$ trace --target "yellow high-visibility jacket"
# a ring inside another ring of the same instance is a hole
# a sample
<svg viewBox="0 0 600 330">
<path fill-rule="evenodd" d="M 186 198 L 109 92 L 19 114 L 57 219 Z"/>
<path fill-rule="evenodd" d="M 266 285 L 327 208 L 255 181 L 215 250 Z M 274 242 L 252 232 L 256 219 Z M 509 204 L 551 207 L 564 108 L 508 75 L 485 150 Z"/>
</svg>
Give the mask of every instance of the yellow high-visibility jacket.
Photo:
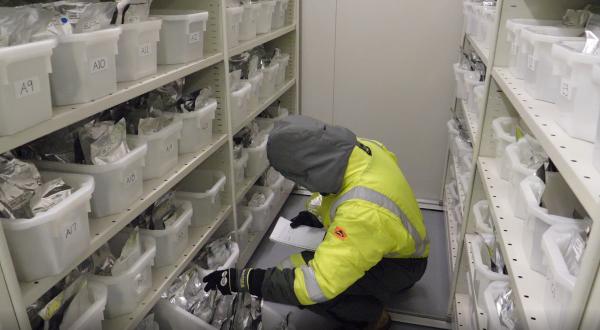
<svg viewBox="0 0 600 330">
<path fill-rule="evenodd" d="M 313 259 L 306 263 L 301 255 L 293 255 L 277 269 L 271 269 L 267 271 L 262 287 L 263 296 L 268 300 L 306 305 L 322 302 L 332 299 L 343 292 L 359 279 L 372 267 L 385 258 L 426 258 L 429 253 L 429 244 L 422 214 L 412 191 L 399 167 L 395 156 L 379 143 L 374 141 L 359 139 L 364 148 L 355 147 L 351 154 L 345 174 L 342 188 L 339 193 L 325 196 L 313 195 L 309 209 L 315 213 L 323 223 L 327 231 L 324 241 L 318 246 Z M 321 199 L 320 205 L 314 201 Z"/>
</svg>

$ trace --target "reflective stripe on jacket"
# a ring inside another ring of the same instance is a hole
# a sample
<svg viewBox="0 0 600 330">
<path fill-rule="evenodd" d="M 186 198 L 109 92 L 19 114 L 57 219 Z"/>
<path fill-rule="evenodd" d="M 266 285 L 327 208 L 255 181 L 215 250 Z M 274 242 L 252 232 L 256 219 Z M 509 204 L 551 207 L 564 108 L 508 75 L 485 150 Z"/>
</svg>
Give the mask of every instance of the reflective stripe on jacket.
<svg viewBox="0 0 600 330">
<path fill-rule="evenodd" d="M 411 258 L 428 257 L 429 245 L 422 215 L 413 193 L 397 164 L 395 156 L 379 143 L 361 139 L 365 149 L 357 147 L 353 150 L 346 170 L 342 190 L 336 195 L 318 196 L 321 200 L 320 206 L 312 200 L 308 209 L 316 213 L 327 229 L 327 234 L 315 252 L 314 258 L 305 264 L 297 255 L 283 264 L 285 275 L 275 274 L 276 270 L 268 272 L 263 283 L 263 290 L 266 299 L 282 302 L 308 305 L 332 299 L 344 291 L 364 275 L 364 273 L 384 258 Z M 291 301 L 283 301 L 278 297 L 268 297 L 269 294 L 276 296 L 284 289 L 293 290 L 297 302 Z"/>
</svg>

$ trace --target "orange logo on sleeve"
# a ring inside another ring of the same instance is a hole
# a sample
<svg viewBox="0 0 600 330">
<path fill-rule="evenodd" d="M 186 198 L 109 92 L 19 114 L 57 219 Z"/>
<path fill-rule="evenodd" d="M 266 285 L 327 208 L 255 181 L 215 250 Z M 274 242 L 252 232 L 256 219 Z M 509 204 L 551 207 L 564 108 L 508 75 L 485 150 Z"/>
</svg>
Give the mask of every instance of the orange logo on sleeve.
<svg viewBox="0 0 600 330">
<path fill-rule="evenodd" d="M 345 240 L 349 237 L 348 236 L 346 232 L 345 229 L 339 226 L 337 226 L 334 231 L 335 236 L 339 239 L 341 240 Z"/>
</svg>

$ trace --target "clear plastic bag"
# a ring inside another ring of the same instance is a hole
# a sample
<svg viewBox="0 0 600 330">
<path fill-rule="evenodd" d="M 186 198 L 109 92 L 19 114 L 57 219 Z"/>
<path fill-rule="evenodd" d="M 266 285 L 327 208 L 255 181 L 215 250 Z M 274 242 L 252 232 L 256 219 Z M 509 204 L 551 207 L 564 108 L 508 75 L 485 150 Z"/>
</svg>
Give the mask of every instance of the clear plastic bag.
<svg viewBox="0 0 600 330">
<path fill-rule="evenodd" d="M 164 230 L 171 219 L 173 218 L 177 211 L 174 201 L 174 192 L 168 192 L 155 202 L 128 225 L 130 227 L 138 227 L 143 229 L 156 230 Z"/>
<path fill-rule="evenodd" d="M 179 106 L 171 108 L 167 111 L 182 113 L 186 113 L 191 112 L 202 109 L 209 104 L 215 101 L 213 88 L 209 86 L 198 91 L 184 96 L 178 101 Z"/>
<path fill-rule="evenodd" d="M 247 205 L 250 207 L 259 207 L 265 204 L 266 201 L 266 197 L 264 193 L 260 192 L 255 192 L 250 198 L 248 201 Z"/>
<path fill-rule="evenodd" d="M 141 256 L 142 252 L 141 247 L 140 237 L 138 228 L 134 228 L 134 229 L 129 236 L 122 249 L 119 258 L 115 261 L 111 271 L 112 276 L 117 276 L 121 274 L 126 271 L 134 265 Z"/>
<path fill-rule="evenodd" d="M 41 185 L 36 191 L 30 202 L 30 206 L 33 214 L 43 213 L 47 211 L 71 195 L 72 188 L 64 182 L 61 178 L 57 178 Z"/>
<path fill-rule="evenodd" d="M 93 121 L 83 126 L 79 131 L 79 137 L 86 164 L 101 165 L 111 163 L 120 159 L 130 152 L 126 139 L 126 121 L 122 119 L 115 124 L 110 121 Z"/>
<path fill-rule="evenodd" d="M 10 46 L 28 43 L 31 41 L 33 35 L 46 31 L 48 25 L 52 19 L 52 15 L 41 8 L 23 7 L 14 8 L 10 7 L 0 7 L 0 48 Z"/>
<path fill-rule="evenodd" d="M 30 208 L 30 201 L 42 183 L 42 178 L 36 167 L 30 163 L 22 161 L 14 157 L 12 153 L 7 152 L 0 155 L 0 207 L 0 216 L 4 218 L 31 218 L 33 214 Z"/>
<path fill-rule="evenodd" d="M 512 296 L 512 289 L 508 288 L 497 298 L 496 302 L 496 306 L 500 323 L 510 330 L 514 330 L 516 327 L 516 319 L 515 315 L 514 304 Z"/>
<path fill-rule="evenodd" d="M 541 166 L 547 161 L 548 157 L 540 143 L 534 138 L 529 135 L 525 135 L 525 136 L 517 141 L 518 147 L 519 158 L 523 161 L 523 165 L 530 169 L 537 169 Z"/>
<path fill-rule="evenodd" d="M 580 232 L 574 231 L 566 249 L 564 258 L 570 272 L 573 276 L 577 276 L 579 273 L 581 261 L 582 256 L 586 246 L 586 239 Z"/>
</svg>

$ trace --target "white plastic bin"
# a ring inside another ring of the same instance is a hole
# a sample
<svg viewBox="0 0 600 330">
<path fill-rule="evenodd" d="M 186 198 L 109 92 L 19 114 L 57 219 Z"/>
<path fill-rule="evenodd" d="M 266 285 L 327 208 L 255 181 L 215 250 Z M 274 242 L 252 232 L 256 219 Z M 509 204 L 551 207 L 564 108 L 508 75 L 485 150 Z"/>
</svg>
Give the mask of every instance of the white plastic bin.
<svg viewBox="0 0 600 330">
<path fill-rule="evenodd" d="M 153 238 L 146 237 L 141 238 L 142 250 L 142 256 L 128 270 L 117 276 L 111 276 L 91 275 L 91 280 L 104 284 L 107 288 L 107 301 L 105 313 L 106 318 L 111 319 L 134 311 L 152 287 L 152 267 L 156 253 L 156 244 Z M 110 250 L 118 255 L 128 236 L 122 232 L 109 242 Z"/>
<path fill-rule="evenodd" d="M 250 95 L 248 101 L 248 105 L 249 113 L 259 108 L 260 93 L 264 76 L 262 72 L 258 72 L 257 74 L 247 80 L 251 85 L 251 90 Z"/>
<path fill-rule="evenodd" d="M 480 73 L 476 71 L 470 71 L 465 74 L 464 78 L 465 86 L 466 97 L 467 109 L 471 109 L 476 106 L 475 101 L 475 96 L 474 89 L 479 86 L 484 86 L 485 83 L 482 81 L 480 81 Z"/>
<path fill-rule="evenodd" d="M 528 205 L 527 223 L 522 232 L 522 241 L 526 256 L 528 260 L 531 269 L 542 274 L 546 274 L 546 270 L 542 261 L 542 236 L 552 225 L 568 225 L 575 226 L 583 231 L 589 224 L 588 220 L 583 220 L 570 218 L 549 214 L 547 209 L 534 205 Z"/>
<path fill-rule="evenodd" d="M 250 239 L 250 235 L 249 237 L 251 227 L 253 222 L 253 217 L 251 211 L 245 207 L 240 206 L 238 214 L 238 223 L 242 223 L 241 224 L 238 231 L 238 243 L 240 251 L 244 251 Z"/>
<path fill-rule="evenodd" d="M 473 95 L 474 93 L 473 102 L 470 106 L 472 107 L 468 110 L 477 117 L 477 122 L 478 122 L 484 112 L 485 92 L 485 85 L 478 85 L 473 88 Z"/>
<path fill-rule="evenodd" d="M 282 87 L 286 81 L 286 73 L 289 63 L 290 59 L 290 55 L 288 54 L 282 53 L 280 57 L 276 59 L 276 61 L 279 65 L 279 67 L 277 71 L 277 75 L 275 81 L 275 87 L 276 89 Z"/>
<path fill-rule="evenodd" d="M 188 243 L 189 229 L 193 212 L 191 203 L 188 201 L 175 201 L 177 209 L 176 213 L 177 219 L 168 227 L 163 230 L 159 230 L 139 229 L 140 235 L 150 237 L 154 239 L 156 243 L 156 253 L 154 266 L 158 268 L 174 264 L 180 258 Z"/>
<path fill-rule="evenodd" d="M 287 11 L 289 3 L 289 0 L 276 0 L 276 2 L 273 13 L 272 22 L 272 29 L 278 29 L 284 27 L 286 21 Z"/>
<path fill-rule="evenodd" d="M 276 1 L 260 1 L 261 7 L 258 13 L 257 20 L 257 33 L 262 34 L 271 32 L 272 28 L 272 23 L 273 13 L 276 5 Z"/>
<path fill-rule="evenodd" d="M 521 148 L 521 145 L 517 143 L 513 143 L 506 147 L 506 151 L 502 159 L 501 170 L 501 178 L 511 183 L 515 192 L 517 191 L 520 183 L 526 177 L 535 173 L 537 169 L 531 169 L 525 166 L 521 158 L 521 154 L 518 149 Z"/>
<path fill-rule="evenodd" d="M 465 74 L 470 71 L 469 70 L 462 68 L 461 69 L 460 63 L 455 63 L 453 66 L 455 76 L 456 88 L 456 97 L 460 99 L 466 100 L 467 96 L 465 88 L 465 80 L 464 82 Z"/>
<path fill-rule="evenodd" d="M 25 129 L 33 126 L 51 118 L 52 114 L 51 92 L 49 79 L 49 75 L 52 71 L 50 60 L 53 50 L 57 43 L 55 39 L 49 39 L 26 44 L 0 48 L 0 136 L 11 135 Z"/>
<path fill-rule="evenodd" d="M 68 164 L 64 164 L 59 162 L 43 161 L 36 161 L 37 168 L 65 173 L 87 174 L 94 177 L 95 187 L 92 196 L 91 204 L 93 216 L 98 218 L 118 213 L 127 209 L 136 200 L 143 194 L 143 185 L 142 174 L 145 163 L 144 161 L 147 150 L 147 145 L 140 145 L 132 150 L 124 157 L 113 163 L 102 165 Z"/>
<path fill-rule="evenodd" d="M 515 218 L 516 217 L 523 220 L 527 220 L 528 211 L 529 205 L 538 206 L 541 200 L 542 195 L 545 188 L 545 184 L 541 179 L 534 175 L 532 175 L 527 177 L 520 182 L 518 191 L 512 193 L 510 198 L 511 202 L 511 207 L 513 210 Z"/>
<path fill-rule="evenodd" d="M 243 6 L 242 20 L 240 24 L 239 41 L 247 41 L 256 38 L 257 30 L 257 17 L 262 6 L 260 3 L 253 3 L 251 2 Z"/>
<path fill-rule="evenodd" d="M 240 27 L 242 20 L 243 12 L 244 8 L 241 6 L 236 7 L 231 7 L 226 9 L 227 23 L 227 31 L 228 45 L 230 48 L 238 45 L 240 40 Z"/>
<path fill-rule="evenodd" d="M 204 12 L 177 10 L 153 10 L 152 14 L 162 19 L 163 23 L 160 32 L 160 40 L 158 46 L 158 64 L 180 64 L 202 59 L 204 56 L 204 35 L 207 28 L 207 23 L 209 16 L 208 12 Z"/>
<path fill-rule="evenodd" d="M 182 122 L 178 120 L 174 120 L 173 122 L 159 131 L 148 135 L 128 135 L 126 139 L 136 146 L 147 144 L 147 152 L 145 156 L 145 165 L 143 173 L 143 179 L 147 180 L 159 178 L 164 175 L 177 164 L 179 151 L 178 144 L 181 137 Z"/>
<path fill-rule="evenodd" d="M 192 203 L 193 213 L 191 227 L 200 227 L 210 225 L 216 220 L 216 217 L 221 210 L 221 193 L 225 188 L 226 178 L 225 174 L 219 171 L 203 170 L 196 170 L 191 173 L 180 183 L 176 187 L 176 198 L 182 200 L 186 200 Z"/>
<path fill-rule="evenodd" d="M 56 178 L 62 178 L 67 184 L 73 188 L 72 194 L 46 212 L 40 213 L 30 219 L 2 219 L 2 224 L 6 234 L 6 238 L 18 278 L 22 281 L 29 282 L 61 273 L 77 259 L 89 247 L 90 237 L 88 213 L 90 209 L 90 201 L 94 186 L 94 180 L 91 176 L 51 172 L 41 172 L 42 178 L 46 182 Z"/>
<path fill-rule="evenodd" d="M 600 57 L 581 53 L 586 41 L 571 41 L 554 44 L 552 48 L 552 54 L 554 61 L 554 74 L 560 75 L 560 87 L 556 102 L 559 111 L 558 124 L 572 137 L 591 142 L 595 142 L 600 106 L 600 88 L 592 82 L 593 74 L 599 75 L 598 69 L 594 70 L 595 65 L 600 64 Z"/>
<path fill-rule="evenodd" d="M 484 294 L 485 291 L 492 282 L 497 281 L 504 281 L 508 282 L 509 276 L 502 273 L 498 273 L 491 270 L 491 260 L 488 248 L 484 241 L 479 237 L 472 241 L 471 246 L 473 254 L 474 278 L 474 285 L 476 292 L 477 302 L 481 305 L 485 301 Z"/>
<path fill-rule="evenodd" d="M 118 50 L 118 40 L 121 33 L 121 27 L 116 27 L 92 32 L 58 36 L 58 44 L 53 53 L 51 59 L 53 71 L 50 76 L 53 104 L 57 106 L 89 102 L 117 91 L 116 57 Z"/>
<path fill-rule="evenodd" d="M 496 302 L 499 296 L 506 291 L 509 286 L 508 281 L 496 281 L 491 283 L 484 291 L 484 299 L 482 305 L 484 312 L 487 316 L 487 329 L 494 330 L 508 330 L 508 328 L 502 325 L 500 321 L 499 314 L 496 306 Z"/>
<path fill-rule="evenodd" d="M 520 56 L 525 56 L 527 63 L 527 70 L 525 70 L 525 89 L 534 98 L 544 101 L 555 103 L 560 91 L 560 78 L 554 75 L 552 70 L 553 68 L 551 52 L 553 44 L 562 41 L 570 41 L 585 40 L 585 38 L 579 38 L 584 29 L 579 28 L 538 27 L 529 27 L 521 29 L 520 48 Z"/>
<path fill-rule="evenodd" d="M 250 231 L 254 233 L 257 232 L 262 232 L 266 230 L 270 225 L 273 219 L 272 210 L 275 198 L 274 192 L 269 188 L 257 186 L 253 186 L 249 191 L 246 196 L 249 200 L 255 192 L 261 192 L 265 195 L 266 199 L 265 203 L 258 207 L 253 207 L 245 206 L 252 212 L 253 220 Z"/>
<path fill-rule="evenodd" d="M 266 169 L 269 163 L 267 156 L 267 146 L 268 138 L 265 134 L 260 137 L 260 143 L 255 147 L 251 147 L 245 148 L 248 154 L 248 161 L 247 166 L 245 172 L 246 177 L 253 178 L 257 176 L 262 174 Z"/>
<path fill-rule="evenodd" d="M 557 27 L 561 25 L 562 21 L 551 20 L 521 19 L 508 19 L 506 22 L 507 41 L 510 45 L 509 68 L 514 77 L 518 79 L 524 79 L 525 73 L 527 69 L 527 56 L 519 56 L 520 50 L 520 42 L 521 32 L 523 28 L 538 26 L 553 26 Z"/>
<path fill-rule="evenodd" d="M 477 8 L 478 20 L 479 20 L 477 38 L 481 43 L 485 49 L 489 49 L 494 41 L 494 36 L 496 31 L 495 28 L 496 25 L 494 24 L 496 19 L 497 10 L 495 6 L 481 6 Z"/>
<path fill-rule="evenodd" d="M 179 154 L 194 153 L 198 152 L 212 143 L 213 129 L 212 123 L 215 117 L 215 113 L 218 105 L 216 100 L 211 100 L 207 105 L 200 109 L 186 113 L 178 113 L 173 116 L 182 122 L 181 138 L 179 140 Z"/>
<path fill-rule="evenodd" d="M 157 46 L 159 39 L 162 22 L 159 18 L 145 21 L 120 25 L 122 32 L 118 42 L 118 54 L 116 58 L 117 78 L 117 82 L 137 80 L 156 73 L 157 69 Z"/>
<path fill-rule="evenodd" d="M 233 127 L 238 128 L 244 121 L 248 117 L 250 112 L 249 107 L 250 100 L 251 96 L 252 86 L 249 82 L 242 82 L 240 88 L 232 92 L 230 97 L 231 105 L 231 109 L 232 123 Z"/>
<path fill-rule="evenodd" d="M 475 229 L 477 233 L 484 234 L 493 234 L 493 228 L 490 217 L 491 217 L 489 208 L 489 204 L 487 200 L 482 200 L 473 205 L 473 213 L 475 221 Z"/>
<path fill-rule="evenodd" d="M 278 110 L 278 116 L 274 118 L 269 118 L 257 117 L 256 120 L 259 126 L 259 127 L 263 132 L 268 133 L 274 128 L 274 123 L 279 120 L 283 119 L 289 115 L 289 110 L 285 108 L 281 107 Z"/>
<path fill-rule="evenodd" d="M 242 155 L 239 159 L 235 159 L 234 162 L 234 180 L 236 187 L 241 187 L 244 181 L 245 175 L 245 170 L 247 166 L 248 160 L 248 154 L 246 150 L 242 150 Z"/>
<path fill-rule="evenodd" d="M 279 63 L 272 62 L 269 66 L 265 67 L 262 71 L 264 75 L 263 81 L 261 89 L 260 100 L 264 100 L 268 99 L 273 96 L 275 92 L 276 86 L 277 75 L 279 71 Z"/>
<path fill-rule="evenodd" d="M 282 203 L 287 196 L 284 196 L 285 189 L 284 184 L 285 179 L 281 173 L 277 172 L 277 179 L 270 185 L 264 187 L 270 188 L 273 192 L 275 196 L 274 201 L 274 205 L 278 205 Z"/>
<path fill-rule="evenodd" d="M 582 232 L 575 227 L 569 226 L 552 226 L 543 236 L 542 246 L 545 266 L 547 267 L 543 310 L 544 308 L 550 329 L 557 330 L 565 329 L 564 322 L 572 310 L 571 301 L 572 294 L 575 286 L 576 276 L 570 272 L 565 259 L 565 252 L 572 236 L 577 235 Z"/>
<path fill-rule="evenodd" d="M 480 6 L 481 8 L 481 3 L 471 2 L 466 1 L 463 8 L 467 21 L 466 29 L 466 33 L 473 38 L 477 37 L 479 21 L 477 17 L 477 11 Z"/>
<path fill-rule="evenodd" d="M 492 127 L 493 137 L 495 145 L 495 154 L 497 159 L 501 159 L 504 155 L 506 151 L 506 147 L 511 144 L 516 142 L 516 136 L 515 138 L 516 130 L 517 120 L 511 117 L 500 117 L 492 120 Z"/>
<path fill-rule="evenodd" d="M 103 284 L 95 282 L 88 282 L 87 289 L 91 305 L 84 311 L 80 311 L 79 317 L 70 324 L 61 323 L 60 329 L 69 330 L 102 330 L 102 322 L 104 319 L 104 312 L 107 301 L 107 288 Z"/>
</svg>

